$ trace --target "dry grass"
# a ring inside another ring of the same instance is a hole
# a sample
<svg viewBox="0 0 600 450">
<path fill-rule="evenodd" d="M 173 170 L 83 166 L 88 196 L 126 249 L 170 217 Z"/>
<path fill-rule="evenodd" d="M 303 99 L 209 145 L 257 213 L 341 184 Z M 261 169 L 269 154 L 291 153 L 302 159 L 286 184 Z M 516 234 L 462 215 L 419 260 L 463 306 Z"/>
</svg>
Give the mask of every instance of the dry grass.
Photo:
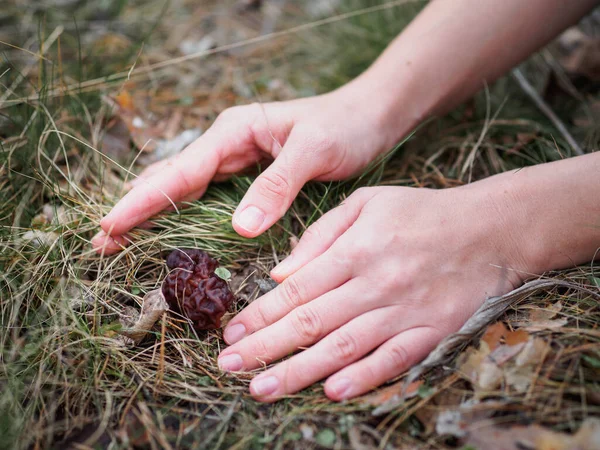
<svg viewBox="0 0 600 450">
<path fill-rule="evenodd" d="M 75 2 L 40 13 L 11 1 L 0 19 L 0 38 L 44 55 L 45 61 L 15 49 L 7 49 L 0 71 L 8 99 L 41 98 L 0 108 L 0 248 L 0 448 L 311 448 L 330 443 L 333 448 L 448 448 L 457 444 L 454 438 L 434 433 L 435 415 L 474 397 L 472 385 L 461 377 L 455 362 L 427 373 L 420 393 L 383 416 L 372 416 L 373 406 L 361 401 L 339 404 L 327 400 L 318 384 L 273 405 L 260 405 L 249 398 L 247 388 L 251 375 L 224 375 L 217 369 L 216 358 L 223 343 L 219 331 L 196 335 L 182 319 L 168 314 L 141 346 L 130 348 L 118 344 L 119 318 L 140 305 L 144 293 L 156 288 L 165 272 L 163 256 L 174 247 L 199 247 L 214 253 L 232 273 L 239 299 L 229 317 L 260 294 L 271 266 L 289 251 L 291 239 L 360 184 L 385 184 L 445 188 L 516 167 L 566 157 L 570 151 L 552 127 L 508 79 L 496 84 L 487 99 L 484 95 L 445 118 L 431 122 L 387 160 L 376 165 L 360 181 L 308 185 L 285 218 L 258 240 L 241 239 L 230 227 L 231 214 L 252 178 L 245 176 L 211 188 L 205 198 L 180 211 L 161 214 L 154 229 L 133 231 L 134 245 L 115 257 L 101 257 L 92 252 L 89 241 L 102 217 L 121 194 L 135 150 L 117 165 L 98 150 L 111 115 L 100 95 L 117 93 L 124 81 L 98 82 L 84 92 L 47 96 L 53 89 L 136 67 L 150 67 L 175 55 L 181 28 L 193 36 L 195 27 L 226 30 L 221 45 L 254 37 L 265 21 L 254 12 L 231 16 L 229 5 L 180 1 L 164 13 L 162 1 L 134 2 L 106 12 L 76 10 L 88 19 L 69 20 Z M 415 11 L 412 6 L 359 15 L 290 37 L 270 40 L 243 52 L 217 52 L 201 62 L 185 61 L 126 85 L 127 89 L 153 101 L 149 107 L 159 116 L 180 107 L 186 121 L 208 125 L 218 112 L 229 105 L 259 99 L 263 101 L 320 91 L 344 81 L 367 62 Z M 484 423 L 540 423 L 562 431 L 575 431 L 584 418 L 600 414 L 600 345 L 598 293 L 600 276 L 591 265 L 549 275 L 568 281 L 572 287 L 536 293 L 502 317 L 509 326 L 524 320 L 531 308 L 546 308 L 560 299 L 563 306 L 559 316 L 569 321 L 561 328 L 536 333 L 552 345 L 527 394 L 517 394 L 508 387 L 485 394 L 479 406 Z M 357 33 L 363 36 L 364 54 L 339 44 Z M 562 104 L 559 95 L 554 107 L 570 122 L 571 99 Z M 276 26 L 284 27 L 299 8 L 290 4 Z M 59 26 L 65 30 L 45 49 L 34 44 L 46 40 Z M 587 99 L 577 104 L 582 108 L 599 95 L 584 83 Z M 55 219 L 38 216 L 44 205 L 50 205 Z M 285 89 L 268 88 L 272 79 L 282 80 Z M 26 239 L 35 228 L 41 239 Z M 504 105 L 493 121 L 485 110 L 495 112 Z M 98 42 L 111 29 L 112 40 Z M 17 20 L 21 25 L 17 34 L 10 34 Z M 532 60 L 528 67 L 535 72 L 539 60 Z M 107 20 L 88 20 L 104 13 Z"/>
</svg>

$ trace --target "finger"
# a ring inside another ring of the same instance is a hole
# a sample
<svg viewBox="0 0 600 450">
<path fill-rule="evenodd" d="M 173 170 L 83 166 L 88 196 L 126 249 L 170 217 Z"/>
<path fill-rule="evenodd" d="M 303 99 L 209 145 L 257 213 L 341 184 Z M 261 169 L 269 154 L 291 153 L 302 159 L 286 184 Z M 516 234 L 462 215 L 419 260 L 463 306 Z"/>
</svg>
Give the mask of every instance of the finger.
<svg viewBox="0 0 600 450">
<path fill-rule="evenodd" d="M 256 237 L 267 229 L 283 216 L 300 190 L 306 182 L 318 175 L 327 163 L 322 156 L 327 152 L 322 152 L 323 149 L 317 148 L 301 133 L 293 130 L 286 142 L 285 147 L 274 161 L 252 184 L 233 215 L 233 225 L 235 230 L 244 237 Z"/>
<path fill-rule="evenodd" d="M 97 252 L 105 255 L 109 255 L 117 253 L 121 251 L 129 245 L 129 239 L 125 236 L 111 236 L 107 235 L 104 231 L 101 231 L 93 237 L 91 242 L 93 249 Z"/>
<path fill-rule="evenodd" d="M 296 271 L 329 249 L 333 244 L 347 229 L 351 227 L 359 216 L 363 206 L 372 194 L 367 190 L 359 190 L 344 201 L 341 205 L 326 213 L 316 222 L 306 229 L 300 241 L 291 254 L 271 271 L 272 278 L 280 283 Z"/>
<path fill-rule="evenodd" d="M 223 351 L 219 357 L 219 365 L 222 370 L 230 371 L 251 370 L 280 359 L 302 348 L 312 345 L 334 330 L 371 309 L 374 292 L 367 287 L 361 279 L 353 279 L 336 289 L 304 305 L 297 308 L 275 323 L 249 336 Z M 357 298 L 356 292 L 366 293 Z"/>
<path fill-rule="evenodd" d="M 129 183 L 133 188 L 141 183 L 141 182 L 164 169 L 170 162 L 171 164 L 176 157 L 169 157 L 169 158 L 162 160 L 156 162 L 146 167 L 138 176 L 133 178 Z"/>
<path fill-rule="evenodd" d="M 390 320 L 388 308 L 381 308 L 358 317 L 332 333 L 310 348 L 254 378 L 250 385 L 250 393 L 259 400 L 268 402 L 273 401 L 284 395 L 294 393 L 320 380 L 357 360 L 397 333 L 398 321 Z"/>
<path fill-rule="evenodd" d="M 303 305 L 320 296 L 339 287 L 351 278 L 351 269 L 349 261 L 338 260 L 325 253 L 311 264 L 306 266 L 274 289 L 253 302 L 231 320 L 224 331 L 223 335 L 226 342 L 231 345 L 239 341 L 246 336 L 263 328 L 277 321 L 299 306 Z"/>
<path fill-rule="evenodd" d="M 367 392 L 398 376 L 425 358 L 443 338 L 439 331 L 429 327 L 418 327 L 404 331 L 390 339 L 382 345 L 373 353 L 357 362 L 346 367 L 328 379 L 325 384 L 325 393 L 330 399 L 339 401 L 351 398 Z"/>
<path fill-rule="evenodd" d="M 187 202 L 194 201 L 198 199 L 203 196 L 206 191 L 206 187 L 204 187 L 184 197 L 181 201 L 183 202 Z"/>
<path fill-rule="evenodd" d="M 111 235 L 122 235 L 135 226 L 190 194 L 205 188 L 217 170 L 220 159 L 217 149 L 218 143 L 213 134 L 207 133 L 177 158 L 168 164 L 163 169 L 144 179 L 121 199 L 108 215 L 101 220 L 100 224 L 103 230 Z M 201 151 L 198 146 L 204 147 Z"/>
</svg>

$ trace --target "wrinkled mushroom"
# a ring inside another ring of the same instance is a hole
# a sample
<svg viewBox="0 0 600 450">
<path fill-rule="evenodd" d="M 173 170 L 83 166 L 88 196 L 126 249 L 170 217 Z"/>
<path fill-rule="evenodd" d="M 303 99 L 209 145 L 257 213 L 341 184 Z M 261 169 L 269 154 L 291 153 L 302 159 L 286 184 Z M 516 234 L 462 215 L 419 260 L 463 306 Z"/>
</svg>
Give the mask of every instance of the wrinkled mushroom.
<svg viewBox="0 0 600 450">
<path fill-rule="evenodd" d="M 167 265 L 171 270 L 163 282 L 162 287 L 162 292 L 171 309 L 182 314 L 190 320 L 197 331 L 219 328 L 221 324 L 221 319 L 232 303 L 234 299 L 233 295 L 225 281 L 215 274 L 215 270 L 220 265 L 204 251 L 197 249 L 177 249 L 170 253 L 167 259 Z"/>
</svg>

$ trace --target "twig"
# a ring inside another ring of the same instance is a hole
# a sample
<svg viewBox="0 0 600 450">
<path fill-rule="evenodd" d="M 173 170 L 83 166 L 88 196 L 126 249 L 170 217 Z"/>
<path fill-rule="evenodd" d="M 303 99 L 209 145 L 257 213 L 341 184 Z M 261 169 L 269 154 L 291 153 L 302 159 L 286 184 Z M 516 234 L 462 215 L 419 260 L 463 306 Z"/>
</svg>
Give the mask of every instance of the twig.
<svg viewBox="0 0 600 450">
<path fill-rule="evenodd" d="M 512 72 L 512 75 L 519 84 L 522 89 L 533 101 L 540 110 L 553 124 L 570 146 L 573 151 L 576 155 L 583 155 L 584 152 L 561 120 L 544 100 L 527 79 L 519 68 L 515 68 Z"/>
</svg>

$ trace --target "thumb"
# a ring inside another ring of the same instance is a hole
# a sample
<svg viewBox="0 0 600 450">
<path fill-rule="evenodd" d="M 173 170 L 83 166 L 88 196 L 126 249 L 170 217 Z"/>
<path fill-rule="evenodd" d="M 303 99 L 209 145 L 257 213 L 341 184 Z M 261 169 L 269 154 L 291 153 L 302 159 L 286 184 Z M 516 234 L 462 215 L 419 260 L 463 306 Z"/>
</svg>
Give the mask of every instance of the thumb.
<svg viewBox="0 0 600 450">
<path fill-rule="evenodd" d="M 318 148 L 311 148 L 311 143 L 304 137 L 292 131 L 283 149 L 272 164 L 255 180 L 240 203 L 233 217 L 233 228 L 241 235 L 245 237 L 255 237 L 261 234 L 283 216 L 305 183 L 320 174 L 320 168 L 323 163 L 317 155 L 321 153 Z"/>
</svg>

